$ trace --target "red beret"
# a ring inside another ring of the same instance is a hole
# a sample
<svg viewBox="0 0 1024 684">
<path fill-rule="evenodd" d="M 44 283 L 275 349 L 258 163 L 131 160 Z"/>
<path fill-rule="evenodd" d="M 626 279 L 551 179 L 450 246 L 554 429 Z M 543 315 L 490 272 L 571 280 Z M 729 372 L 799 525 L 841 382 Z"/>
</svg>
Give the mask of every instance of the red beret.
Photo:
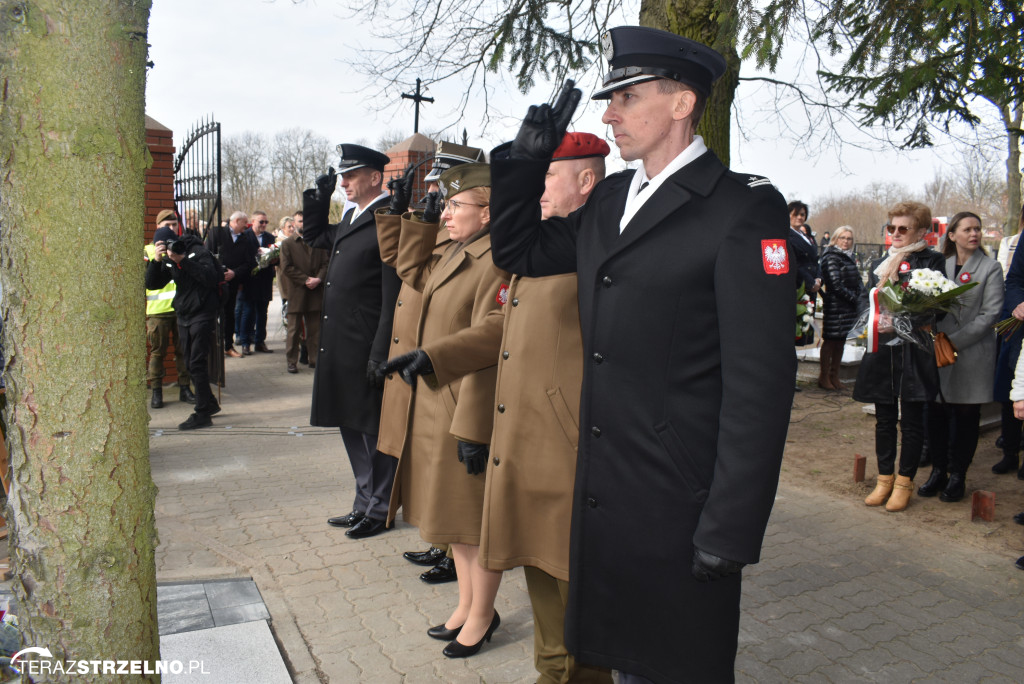
<svg viewBox="0 0 1024 684">
<path fill-rule="evenodd" d="M 602 139 L 593 134 L 577 132 L 566 133 L 561 144 L 553 154 L 552 161 L 587 158 L 592 157 L 606 157 L 610 152 L 609 145 Z"/>
</svg>

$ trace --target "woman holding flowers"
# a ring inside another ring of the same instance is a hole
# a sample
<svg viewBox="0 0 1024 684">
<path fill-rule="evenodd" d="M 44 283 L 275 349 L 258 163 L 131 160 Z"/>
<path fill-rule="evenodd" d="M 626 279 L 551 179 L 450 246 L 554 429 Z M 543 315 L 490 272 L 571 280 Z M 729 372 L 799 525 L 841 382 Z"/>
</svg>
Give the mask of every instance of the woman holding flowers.
<svg viewBox="0 0 1024 684">
<path fill-rule="evenodd" d="M 924 441 L 926 403 L 935 399 L 939 384 L 934 352 L 928 345 L 921 345 L 902 339 L 894 340 L 892 316 L 883 313 L 879 317 L 878 332 L 885 336 L 876 351 L 865 354 L 859 370 L 853 396 L 856 401 L 875 404 L 876 425 L 875 444 L 878 471 L 877 486 L 864 502 L 871 507 L 885 504 L 887 511 L 903 511 L 908 505 Z M 878 294 L 872 289 L 890 284 L 905 288 L 909 286 L 913 271 L 920 269 L 943 270 L 946 262 L 941 255 L 928 247 L 923 238 L 932 222 L 930 208 L 917 202 L 902 202 L 890 209 L 887 230 L 892 236 L 892 246 L 886 255 L 872 262 L 869 272 L 868 297 L 877 301 Z M 896 470 L 897 429 L 898 423 L 902 434 L 898 474 Z M 863 301 L 862 309 L 867 309 L 868 301 Z"/>
<path fill-rule="evenodd" d="M 959 284 L 980 283 L 962 295 L 959 306 L 937 324 L 937 330 L 946 334 L 958 351 L 957 362 L 939 369 L 940 387 L 940 402 L 932 403 L 928 410 L 929 446 L 933 467 L 929 478 L 918 490 L 918 495 L 930 497 L 937 495 L 944 502 L 960 501 L 965 495 L 965 476 L 977 447 L 981 404 L 991 401 L 996 357 L 996 334 L 992 327 L 999 319 L 1004 297 L 1003 275 L 1000 265 L 988 256 L 981 244 L 982 224 L 978 216 L 970 212 L 960 212 L 950 222 L 942 252 L 946 258 L 944 272 L 947 278 Z"/>
</svg>

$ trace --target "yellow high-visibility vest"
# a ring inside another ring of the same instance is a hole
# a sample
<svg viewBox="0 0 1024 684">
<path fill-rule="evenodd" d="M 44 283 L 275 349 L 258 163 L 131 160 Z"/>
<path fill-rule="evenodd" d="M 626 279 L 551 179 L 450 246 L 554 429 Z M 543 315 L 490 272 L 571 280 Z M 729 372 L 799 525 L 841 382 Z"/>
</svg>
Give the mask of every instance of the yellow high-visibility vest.
<svg viewBox="0 0 1024 684">
<path fill-rule="evenodd" d="M 146 290 L 146 315 L 150 316 L 169 313 L 174 313 L 172 302 L 176 292 L 175 282 L 172 279 L 166 286 L 158 290 Z M 155 246 L 150 244 L 145 246 L 145 260 L 148 261 L 155 258 Z"/>
</svg>

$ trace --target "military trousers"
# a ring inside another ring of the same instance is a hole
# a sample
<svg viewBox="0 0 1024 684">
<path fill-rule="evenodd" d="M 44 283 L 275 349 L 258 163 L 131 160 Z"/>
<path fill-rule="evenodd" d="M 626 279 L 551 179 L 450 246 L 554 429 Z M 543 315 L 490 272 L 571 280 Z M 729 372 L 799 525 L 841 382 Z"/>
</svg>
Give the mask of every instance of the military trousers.
<svg viewBox="0 0 1024 684">
<path fill-rule="evenodd" d="M 182 352 L 181 337 L 178 330 L 177 319 L 175 313 L 148 316 L 146 320 L 147 337 L 150 348 L 150 354 L 147 373 L 147 381 L 151 388 L 162 387 L 165 374 L 164 361 L 168 348 L 173 346 L 175 363 L 178 377 L 178 385 L 185 387 L 189 386 L 190 377 L 187 365 L 187 361 Z"/>
<path fill-rule="evenodd" d="M 569 583 L 554 577 L 535 567 L 525 566 L 524 571 L 534 619 L 534 655 L 535 667 L 539 674 L 537 684 L 564 684 L 575 683 L 612 684 L 611 674 L 608 669 L 588 666 L 577 662 L 567 649 L 564 642 L 564 621 L 565 609 L 568 599 Z"/>
</svg>

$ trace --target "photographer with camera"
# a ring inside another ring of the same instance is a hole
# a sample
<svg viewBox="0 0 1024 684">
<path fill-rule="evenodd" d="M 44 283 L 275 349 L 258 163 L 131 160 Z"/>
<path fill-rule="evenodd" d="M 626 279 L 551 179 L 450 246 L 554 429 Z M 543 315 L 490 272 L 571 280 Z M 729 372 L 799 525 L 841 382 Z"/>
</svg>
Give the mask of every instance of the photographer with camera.
<svg viewBox="0 0 1024 684">
<path fill-rule="evenodd" d="M 220 304 L 218 293 L 221 272 L 211 252 L 205 248 L 201 239 L 189 232 L 181 236 L 155 241 L 154 257 L 148 263 L 145 275 L 146 289 L 160 289 L 172 281 L 176 284 L 173 307 L 177 315 L 178 331 L 182 349 L 195 390 L 195 410 L 186 421 L 178 426 L 180 430 L 190 430 L 212 425 L 211 416 L 221 410 L 210 388 L 208 359 L 216 328 L 216 320 Z"/>
</svg>

